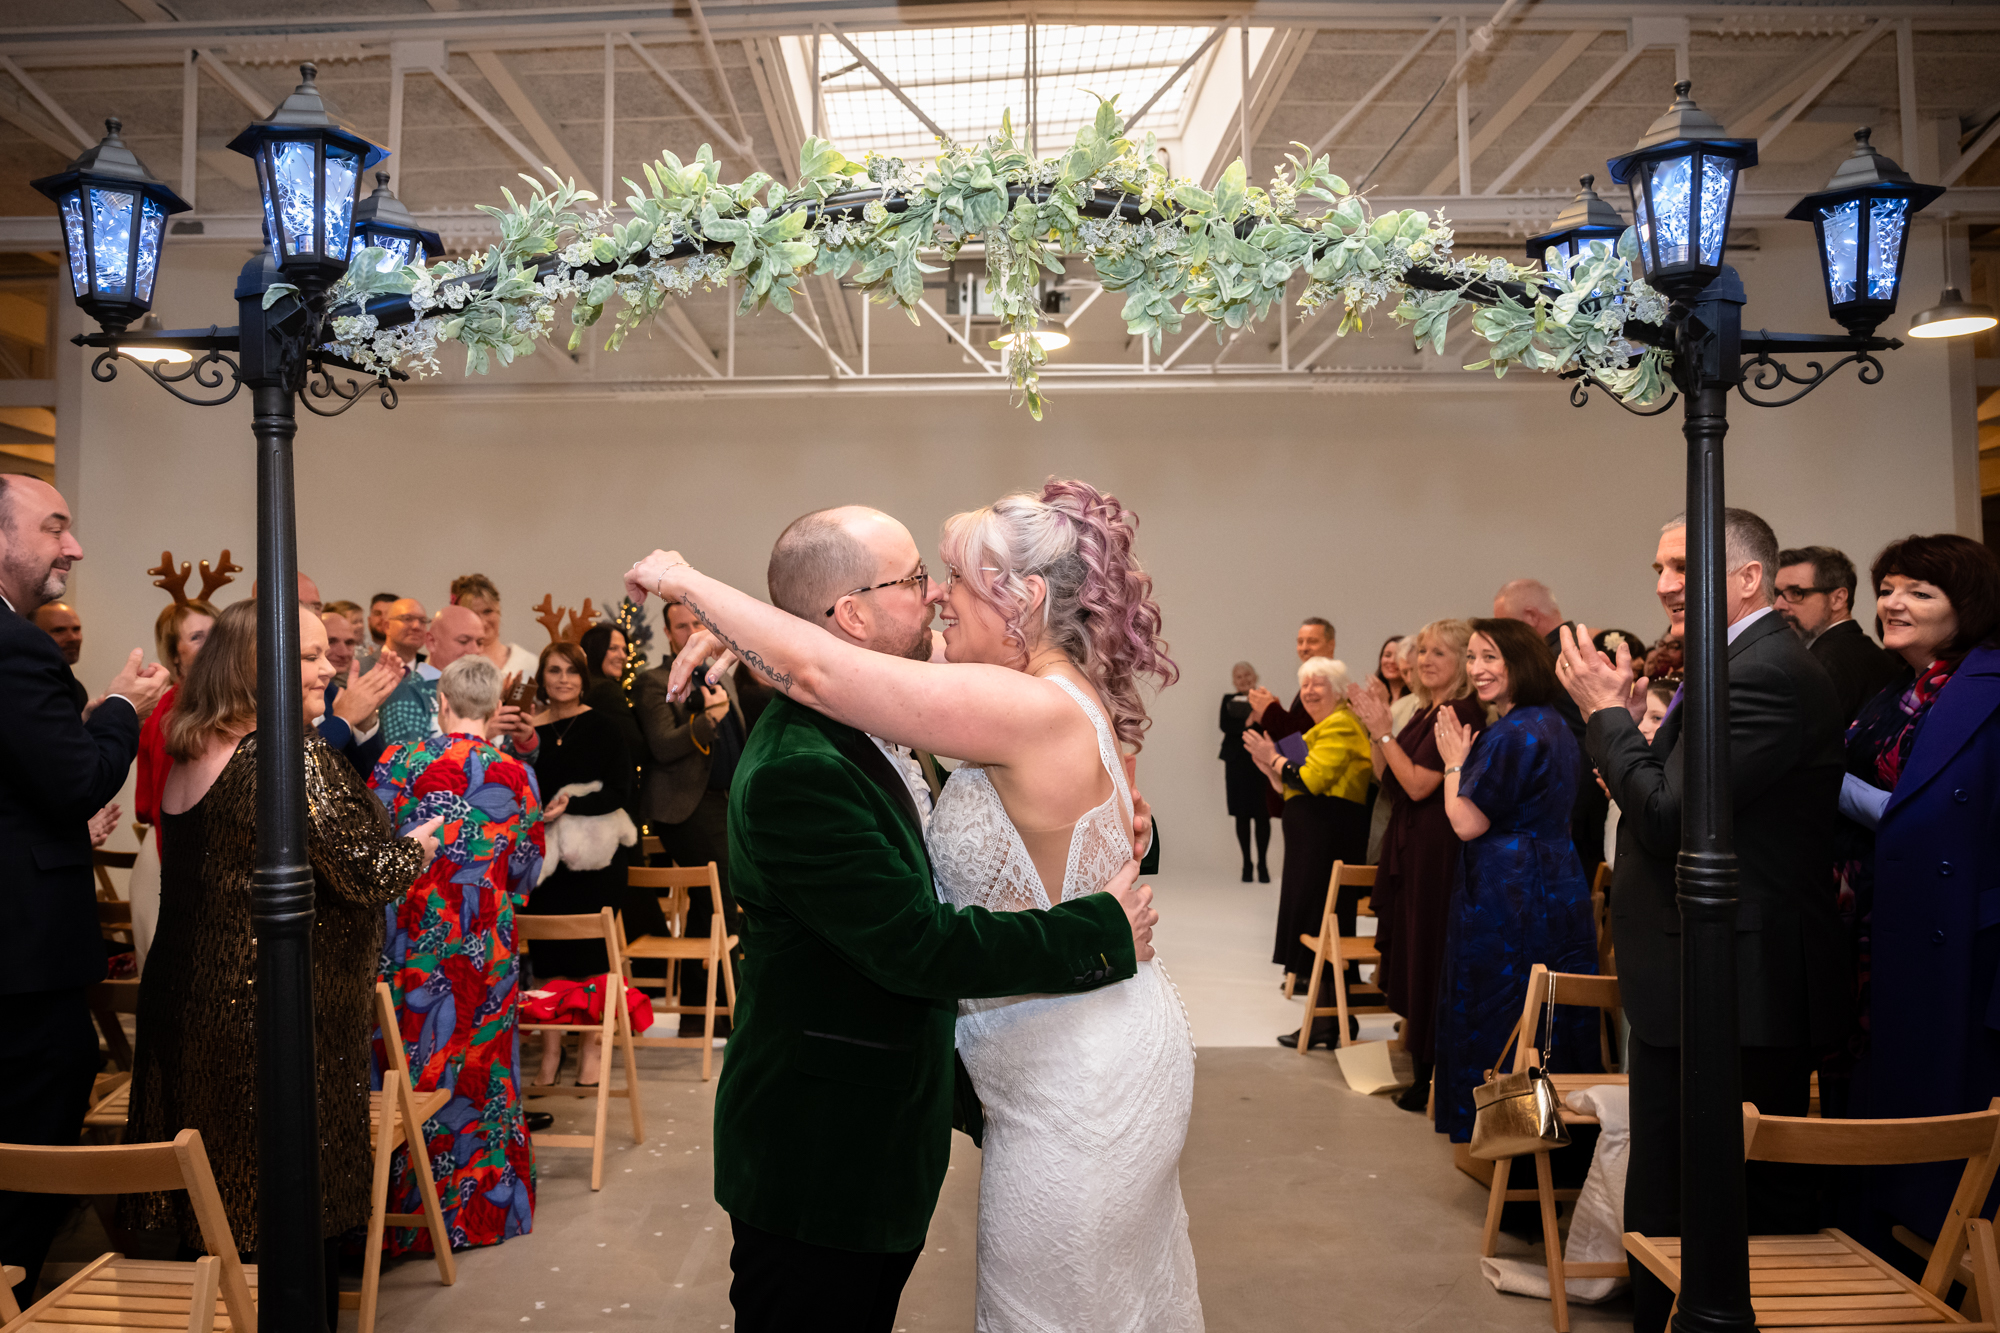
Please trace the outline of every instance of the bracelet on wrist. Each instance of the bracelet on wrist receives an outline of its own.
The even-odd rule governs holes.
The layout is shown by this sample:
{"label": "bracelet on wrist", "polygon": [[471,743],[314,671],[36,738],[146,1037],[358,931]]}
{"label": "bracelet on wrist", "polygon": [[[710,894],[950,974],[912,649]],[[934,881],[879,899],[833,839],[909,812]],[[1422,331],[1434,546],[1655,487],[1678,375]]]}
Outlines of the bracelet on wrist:
{"label": "bracelet on wrist", "polygon": [[1450,775],[1459,774],[1462,770],[1463,764],[1453,764],[1446,767],[1444,771],[1445,775]]}

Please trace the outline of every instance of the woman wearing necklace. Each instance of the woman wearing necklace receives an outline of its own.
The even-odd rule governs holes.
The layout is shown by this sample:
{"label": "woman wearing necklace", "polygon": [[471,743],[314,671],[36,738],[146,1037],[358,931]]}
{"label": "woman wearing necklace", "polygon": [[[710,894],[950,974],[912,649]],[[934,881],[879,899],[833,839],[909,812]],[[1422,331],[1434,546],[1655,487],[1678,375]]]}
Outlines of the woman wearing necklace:
{"label": "woman wearing necklace", "polygon": [[[589,667],[583,650],[574,643],[557,642],[543,650],[537,672],[538,695],[545,708],[534,717],[539,744],[536,773],[544,804],[563,813],[547,823],[547,845],[541,880],[524,912],[542,915],[586,914],[625,906],[627,868],[638,839],[627,810],[635,777],[634,760],[618,721],[582,701]],[[593,941],[535,941],[529,960],[537,986],[556,978],[584,981],[603,976],[609,967],[604,945]],[[582,1036],[578,1084],[593,1085],[599,1076],[599,1051],[595,1034]],[[553,1084],[561,1071],[560,1039],[545,1035],[538,1084]]]}

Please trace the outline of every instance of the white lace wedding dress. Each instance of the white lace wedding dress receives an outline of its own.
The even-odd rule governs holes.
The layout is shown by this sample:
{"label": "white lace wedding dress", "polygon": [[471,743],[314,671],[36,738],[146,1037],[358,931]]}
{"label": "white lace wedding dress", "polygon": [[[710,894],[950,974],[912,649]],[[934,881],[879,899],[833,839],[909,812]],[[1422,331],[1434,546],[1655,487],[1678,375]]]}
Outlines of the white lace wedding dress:
{"label": "white lace wedding dress", "polygon": [[[1140,963],[1135,977],[1086,993],[962,1001],[956,1039],[983,1106],[985,1122],[978,1231],[978,1333],[1201,1333],[1203,1321],[1177,1168],[1191,1107],[1194,1050],[1190,1026],[1176,991],[1157,962]],[[1050,676],[1091,718],[1114,792],[1073,826],[1059,898],[1049,896],[1024,841],[983,769],[967,765],[952,773],[936,804],[926,836],[941,899],[1001,911],[1039,910],[1101,890],[1130,857],[1130,800],[1114,737],[1099,708],[1070,681]]]}

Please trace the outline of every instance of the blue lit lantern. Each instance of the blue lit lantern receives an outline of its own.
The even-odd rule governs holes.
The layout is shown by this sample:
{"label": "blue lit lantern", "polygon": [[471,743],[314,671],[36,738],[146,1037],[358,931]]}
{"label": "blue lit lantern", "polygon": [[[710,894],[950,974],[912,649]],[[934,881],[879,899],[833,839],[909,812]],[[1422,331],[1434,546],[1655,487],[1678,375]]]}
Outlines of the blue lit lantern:
{"label": "blue lit lantern", "polygon": [[1688,300],[1707,287],[1720,271],[1738,172],[1757,165],[1757,140],[1728,138],[1722,126],[1689,99],[1690,83],[1676,83],[1676,99],[1631,152],[1606,163],[1614,181],[1630,186],[1641,266],[1649,283],[1672,298]]}
{"label": "blue lit lantern", "polygon": [[413,216],[389,188],[390,174],[379,171],[375,173],[377,188],[355,206],[352,217],[352,237],[349,260],[366,248],[375,247],[384,250],[387,256],[379,265],[385,271],[425,258],[434,259],[443,256],[444,248],[438,233],[421,228]]}
{"label": "blue lit lantern", "polygon": [[1551,231],[1530,237],[1526,243],[1527,256],[1532,263],[1545,260],[1547,250],[1554,249],[1567,262],[1587,250],[1592,241],[1603,240],[1614,246],[1627,226],[1618,211],[1594,191],[1594,175],[1580,177],[1580,191],[1570,205],[1557,216]]}
{"label": "blue lit lantern", "polygon": [[1858,336],[1867,336],[1895,310],[1911,217],[1946,192],[1944,187],[1916,183],[1897,164],[1871,147],[1869,127],[1856,130],[1854,149],[1822,191],[1803,198],[1786,217],[1814,223],[1831,317]]}
{"label": "blue lit lantern", "polygon": [[62,224],[66,254],[75,299],[106,331],[120,332],[150,310],[167,217],[190,209],[190,205],[150,173],[120,138],[121,121],[109,118],[104,140],[75,159],[65,171],[32,182],[32,187],[56,203]]}
{"label": "blue lit lantern", "polygon": [[338,122],[337,113],[315,87],[316,67],[309,63],[300,66],[302,81],[268,119],[247,127],[227,146],[256,162],[267,236],[274,258],[287,279],[308,292],[324,290],[347,269],[352,216],[364,171],[386,157],[387,152]]}

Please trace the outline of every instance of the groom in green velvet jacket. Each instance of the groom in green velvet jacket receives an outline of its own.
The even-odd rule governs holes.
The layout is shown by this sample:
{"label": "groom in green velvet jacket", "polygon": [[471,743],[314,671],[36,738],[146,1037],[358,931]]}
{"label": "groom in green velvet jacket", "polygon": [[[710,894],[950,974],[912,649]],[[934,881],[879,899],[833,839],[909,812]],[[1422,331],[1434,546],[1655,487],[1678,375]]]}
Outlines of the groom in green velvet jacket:
{"label": "groom in green velvet jacket", "polygon": [[[743,981],[715,1114],[715,1196],[733,1218],[732,1299],[741,1333],[887,1333],[923,1242],[947,1168],[952,1122],[956,1001],[963,998],[1087,990],[1130,977],[1152,952],[1149,895],[1124,877],[1109,890],[1048,911],[1000,913],[940,904],[923,838],[929,795],[908,753],[779,696],[754,728],[732,784],[729,809],[730,874],[745,923]],[[881,512],[852,506],[805,515],[774,546],[768,578],[773,603],[863,647],[921,659],[930,656],[933,591],[907,528]]]}

